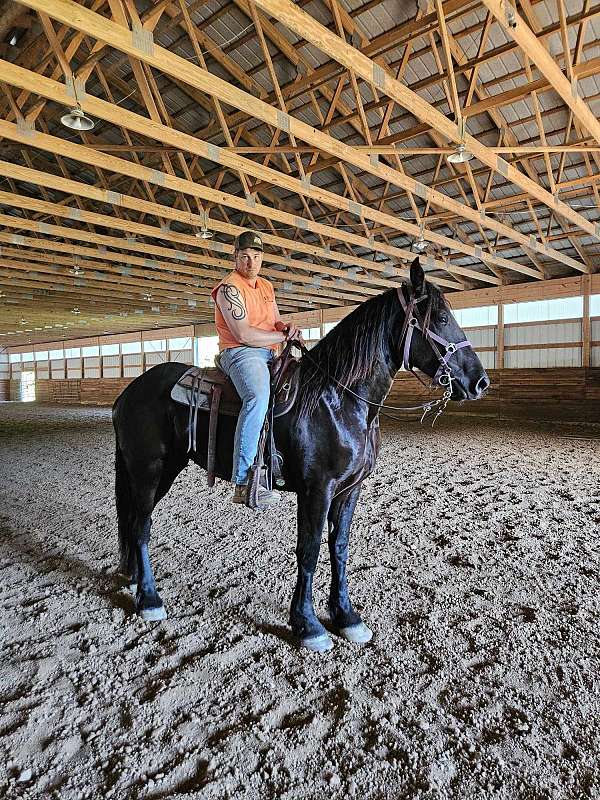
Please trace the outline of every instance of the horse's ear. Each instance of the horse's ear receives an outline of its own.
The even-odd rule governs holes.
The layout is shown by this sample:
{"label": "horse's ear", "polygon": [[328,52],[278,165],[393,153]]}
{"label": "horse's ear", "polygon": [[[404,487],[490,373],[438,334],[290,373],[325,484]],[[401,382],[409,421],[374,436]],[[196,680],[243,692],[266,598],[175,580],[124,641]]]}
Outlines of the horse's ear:
{"label": "horse's ear", "polygon": [[419,257],[416,257],[412,263],[410,269],[410,278],[414,293],[417,296],[421,296],[424,290],[425,278],[425,274],[423,269],[421,266]]}

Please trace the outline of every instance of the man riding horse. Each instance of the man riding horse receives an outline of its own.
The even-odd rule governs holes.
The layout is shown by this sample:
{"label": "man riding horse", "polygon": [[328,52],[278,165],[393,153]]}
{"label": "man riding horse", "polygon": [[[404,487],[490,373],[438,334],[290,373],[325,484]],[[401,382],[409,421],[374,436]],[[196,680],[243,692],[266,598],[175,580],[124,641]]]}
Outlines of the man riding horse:
{"label": "man riding horse", "polygon": [[[234,253],[235,269],[214,288],[212,295],[215,302],[215,322],[219,338],[219,350],[218,365],[229,377],[240,395],[242,406],[235,432],[232,481],[236,484],[232,502],[244,504],[248,488],[248,472],[255,458],[260,434],[268,407],[270,388],[269,363],[273,360],[277,348],[282,342],[299,337],[298,328],[292,324],[287,325],[281,320],[272,285],[269,281],[259,276],[263,259],[263,245],[261,237],[255,232],[245,231],[236,239]],[[273,505],[280,500],[279,493],[260,487],[258,500],[261,506]]]}

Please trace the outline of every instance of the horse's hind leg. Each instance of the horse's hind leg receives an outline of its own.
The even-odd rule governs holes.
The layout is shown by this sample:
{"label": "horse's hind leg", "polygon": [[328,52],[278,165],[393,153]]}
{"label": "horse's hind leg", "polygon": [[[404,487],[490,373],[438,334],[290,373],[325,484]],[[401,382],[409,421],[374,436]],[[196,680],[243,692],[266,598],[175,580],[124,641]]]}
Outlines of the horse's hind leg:
{"label": "horse's hind leg", "polygon": [[129,582],[131,591],[135,593],[137,589],[137,561],[131,538],[133,520],[131,494],[129,478],[123,455],[117,443],[115,470],[115,492],[118,526],[119,552],[120,556],[119,571]]}
{"label": "horse's hind leg", "polygon": [[328,541],[331,563],[331,584],[329,600],[329,611],[332,624],[335,629],[343,638],[355,643],[367,643],[372,637],[372,632],[362,621],[360,616],[353,609],[348,590],[347,572],[350,526],[361,487],[360,484],[332,501],[328,516],[329,530]]}
{"label": "horse's hind leg", "polygon": [[130,538],[130,546],[135,558],[137,570],[137,582],[136,605],[138,614],[147,621],[160,620],[167,617],[162,599],[158,593],[151,565],[148,547],[152,522],[151,515],[156,503],[157,490],[160,484],[163,470],[163,459],[156,459],[134,469],[135,479],[131,480],[132,512],[132,522]]}
{"label": "horse's hind leg", "polygon": [[136,512],[132,529],[132,548],[135,558],[137,570],[137,582],[136,605],[138,613],[144,619],[149,621],[165,619],[167,615],[161,598],[157,591],[148,549],[152,522],[151,515],[157,503],[165,496],[179,473],[187,462],[187,458],[179,461],[170,459],[166,462],[161,459],[157,459],[146,464],[144,470],[134,485],[133,495]]}

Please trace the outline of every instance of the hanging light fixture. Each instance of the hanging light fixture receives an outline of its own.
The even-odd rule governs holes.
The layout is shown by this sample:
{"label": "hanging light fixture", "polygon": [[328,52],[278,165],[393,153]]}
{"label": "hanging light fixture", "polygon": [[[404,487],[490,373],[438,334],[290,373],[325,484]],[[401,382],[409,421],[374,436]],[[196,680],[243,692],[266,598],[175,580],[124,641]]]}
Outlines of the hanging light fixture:
{"label": "hanging light fixture", "polygon": [[424,226],[425,225],[421,224],[418,238],[413,241],[411,248],[413,252],[420,253],[424,253],[429,246],[429,242],[425,239],[424,234]]}
{"label": "hanging light fixture", "polygon": [[456,146],[455,151],[447,156],[447,161],[453,164],[464,163],[473,159],[474,158],[473,154],[466,150],[466,145],[462,142]]}
{"label": "hanging light fixture", "polygon": [[465,125],[465,121],[462,116],[459,121],[459,130],[460,142],[457,146],[454,152],[447,156],[447,161],[453,164],[464,163],[474,158],[473,154],[466,149],[465,138],[466,132]]}
{"label": "hanging light fixture", "polygon": [[71,313],[75,315],[79,315],[80,314],[80,310],[79,307],[74,307],[71,311]]}
{"label": "hanging light fixture", "polygon": [[91,130],[96,126],[93,120],[86,116],[79,105],[77,107],[73,108],[66,114],[61,117],[61,123],[67,128],[78,131],[87,131]]}
{"label": "hanging light fixture", "polygon": [[82,270],[78,263],[75,263],[73,267],[70,270],[71,274],[72,274],[76,277],[80,277],[80,276],[84,275],[84,270]]}
{"label": "hanging light fixture", "polygon": [[204,210],[203,223],[200,231],[196,232],[195,236],[200,239],[207,240],[213,238],[213,232],[208,229],[208,211]]}

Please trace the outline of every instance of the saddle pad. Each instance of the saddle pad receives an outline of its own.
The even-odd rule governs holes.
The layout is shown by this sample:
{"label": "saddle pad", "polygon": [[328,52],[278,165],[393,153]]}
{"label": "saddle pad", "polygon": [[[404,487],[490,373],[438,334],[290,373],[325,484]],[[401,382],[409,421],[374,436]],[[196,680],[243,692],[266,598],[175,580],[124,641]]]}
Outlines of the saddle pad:
{"label": "saddle pad", "polygon": [[[193,385],[199,381],[198,389],[195,393],[199,411],[210,411],[212,387],[216,384],[222,386],[222,395],[218,412],[230,415],[238,415],[241,407],[241,400],[232,382],[221,370],[210,368],[190,367],[172,388],[171,397],[175,402],[188,406],[193,402]],[[281,387],[277,395],[274,413],[275,417],[281,416],[289,411],[295,400],[298,391],[299,361],[293,360],[289,365]]]}
{"label": "saddle pad", "polygon": [[[171,398],[176,402],[188,406],[192,400],[192,381],[196,376],[201,378],[203,370],[196,367],[192,367],[187,370],[176,384],[172,387],[171,394]],[[210,397],[203,392],[210,390],[205,381],[202,388],[201,386],[202,395],[199,399],[199,406],[208,410],[210,405]]]}

